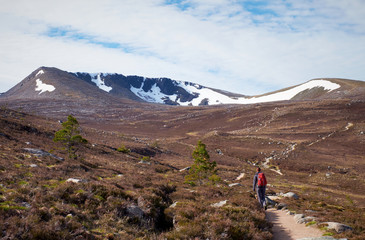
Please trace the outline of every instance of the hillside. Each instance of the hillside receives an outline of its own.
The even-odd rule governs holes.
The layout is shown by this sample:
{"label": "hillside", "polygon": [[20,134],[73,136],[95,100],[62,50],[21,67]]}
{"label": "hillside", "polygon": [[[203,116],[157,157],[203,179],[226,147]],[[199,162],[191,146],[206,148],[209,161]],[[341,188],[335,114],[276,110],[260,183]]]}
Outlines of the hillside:
{"label": "hillside", "polygon": [[[89,144],[81,148],[82,158],[77,160],[70,160],[52,140],[54,129],[59,129],[61,124],[41,118],[3,108],[0,111],[0,170],[1,174],[0,203],[0,237],[8,239],[133,239],[138,237],[160,239],[192,238],[193,237],[217,239],[224,235],[226,239],[244,236],[248,239],[270,239],[269,224],[264,220],[265,214],[260,211],[252,194],[246,192],[242,198],[242,191],[237,188],[227,188],[225,183],[222,187],[192,187],[183,183],[186,172],[179,171],[179,167],[192,164],[189,155],[190,147],[176,151],[160,146],[158,142],[148,142],[130,135],[124,136],[86,127],[82,128],[82,134],[89,139]],[[223,209],[214,207],[213,204],[228,199],[230,203]],[[231,175],[235,175],[235,170],[229,166],[225,166],[220,171],[228,171]],[[126,146],[129,151],[117,151],[120,146]],[[169,158],[175,158],[170,163],[163,160]],[[212,229],[209,224],[218,225]]]}
{"label": "hillside", "polygon": [[[195,237],[203,239],[225,233],[231,239],[237,228],[218,228],[227,224],[246,230],[247,239],[270,239],[269,228],[250,193],[252,178],[256,165],[267,166],[266,172],[270,185],[268,194],[292,191],[300,196],[300,200],[286,202],[291,209],[300,213],[313,209],[321,221],[338,221],[351,226],[355,230],[338,235],[358,239],[364,234],[364,220],[361,214],[364,210],[365,186],[364,176],[365,102],[357,100],[328,100],[319,102],[272,103],[248,105],[205,107],[167,107],[159,105],[137,105],[132,108],[118,108],[116,104],[106,107],[78,103],[73,105],[56,101],[44,104],[16,101],[7,105],[14,109],[21,109],[45,116],[38,117],[8,110],[3,106],[1,127],[2,177],[3,187],[2,194],[5,207],[16,208],[4,217],[31,219],[38,215],[46,214],[46,220],[37,220],[39,224],[45,225],[51,234],[57,221],[66,221],[63,229],[80,228],[72,219],[78,222],[85,218],[90,220],[84,223],[86,230],[79,233],[83,236],[103,237],[112,232],[115,238],[146,236]],[[79,120],[83,130],[82,134],[89,140],[90,144],[81,150],[84,161],[58,161],[49,157],[38,157],[23,151],[24,148],[38,148],[47,151],[58,148],[51,140],[53,132],[60,128],[59,120],[63,120],[72,111]],[[190,187],[182,182],[187,173],[178,170],[192,165],[191,154],[199,138],[206,144],[210,155],[218,164],[218,172],[224,181],[219,187]],[[164,214],[172,214],[173,222],[161,224],[167,228],[160,229],[158,221],[147,224],[142,218],[136,222],[128,219],[128,210],[134,205],[142,207],[145,201],[141,198],[163,205],[151,205],[143,210],[146,215],[164,209]],[[165,196],[157,189],[176,186],[176,191]],[[247,228],[242,223],[241,215],[231,215],[237,212],[254,224]],[[64,182],[69,178],[84,179],[84,183],[74,184]],[[221,220],[215,225],[216,233],[209,232],[215,220],[207,216],[216,216]],[[228,205],[222,209],[209,206],[226,200]],[[118,201],[124,206],[119,213],[111,199]],[[126,154],[115,150],[122,146],[132,151]],[[167,207],[175,202],[181,203],[175,211]],[[150,157],[150,164],[141,162],[142,157]],[[58,150],[53,153],[66,159],[65,154]],[[84,202],[85,196],[96,200],[92,203]],[[104,189],[103,198],[99,199],[99,188]],[[32,211],[22,210],[28,202]],[[240,183],[239,187],[228,187],[232,183]],[[15,191],[19,192],[19,198],[10,194]],[[36,197],[38,191],[42,191],[42,198]],[[87,206],[93,206],[99,211],[93,211]],[[176,215],[180,211],[191,215]],[[69,195],[60,195],[56,192],[64,192]],[[20,221],[23,225],[26,232],[26,222]],[[236,180],[243,173],[244,178]]]}

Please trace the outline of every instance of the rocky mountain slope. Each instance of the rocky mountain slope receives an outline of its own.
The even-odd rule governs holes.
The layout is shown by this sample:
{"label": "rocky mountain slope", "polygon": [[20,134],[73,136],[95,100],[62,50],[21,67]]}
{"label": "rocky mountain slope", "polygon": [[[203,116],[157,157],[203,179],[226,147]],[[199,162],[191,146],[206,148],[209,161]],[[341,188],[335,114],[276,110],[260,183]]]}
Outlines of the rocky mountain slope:
{"label": "rocky mountain slope", "polygon": [[193,83],[173,80],[166,78],[148,78],[137,76],[126,76],[119,74],[114,74],[98,73],[94,74],[86,73],[70,73],[54,68],[41,67],[33,72],[21,82],[0,97],[14,99],[44,99],[48,98],[55,99],[72,97],[82,99],[97,99],[101,100],[110,99],[114,97],[126,100],[129,99],[134,101],[165,104],[170,105],[196,106],[201,105],[234,104],[249,104],[267,102],[291,100],[312,100],[329,99],[360,98],[365,94],[365,82],[340,79],[314,79],[302,84],[259,96],[246,96],[210,88]]}

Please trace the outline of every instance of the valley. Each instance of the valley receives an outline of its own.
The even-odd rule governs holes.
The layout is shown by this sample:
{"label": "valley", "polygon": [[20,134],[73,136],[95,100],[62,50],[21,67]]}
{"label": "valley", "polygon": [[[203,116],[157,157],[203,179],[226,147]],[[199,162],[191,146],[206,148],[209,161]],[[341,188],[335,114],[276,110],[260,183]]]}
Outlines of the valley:
{"label": "valley", "polygon": [[[265,213],[260,209],[252,191],[252,179],[257,166],[262,166],[269,182],[267,195],[280,197],[280,193],[295,192],[299,199],[283,198],[279,201],[296,214],[310,211],[317,219],[314,224],[336,221],[350,226],[353,230],[343,232],[322,228],[323,233],[337,238],[362,239],[365,234],[365,146],[365,99],[360,87],[353,82],[347,84],[344,91],[352,92],[348,95],[339,90],[335,94],[342,97],[318,99],[299,99],[242,105],[178,106],[148,103],[127,98],[106,95],[103,91],[85,83],[74,82],[65,86],[57,85],[54,92],[34,93],[33,78],[22,85],[29,85],[33,92],[13,90],[13,96],[0,96],[0,170],[1,182],[0,201],[2,238],[47,239],[193,239],[272,239],[271,226],[265,219]],[[211,159],[217,163],[218,175],[223,180],[216,185],[191,186],[183,182],[188,172],[185,168],[193,164],[192,153],[200,139],[206,146]],[[79,148],[79,159],[69,159],[59,144],[52,141],[54,135],[62,126],[59,121],[65,121],[70,114],[77,118],[81,128],[81,134],[89,143]],[[30,148],[44,150],[64,159],[60,160],[49,155],[36,155],[26,151]],[[223,203],[222,207],[215,207],[217,203]],[[82,87],[67,89],[72,85]],[[351,84],[357,85],[349,90]]]}

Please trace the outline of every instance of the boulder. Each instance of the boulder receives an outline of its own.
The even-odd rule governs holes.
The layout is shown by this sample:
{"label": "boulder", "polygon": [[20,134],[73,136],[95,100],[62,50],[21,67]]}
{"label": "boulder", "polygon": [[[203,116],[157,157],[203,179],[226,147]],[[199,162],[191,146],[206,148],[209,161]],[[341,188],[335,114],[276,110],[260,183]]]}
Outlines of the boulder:
{"label": "boulder", "polygon": [[295,214],[294,217],[295,222],[297,223],[301,220],[300,219],[304,218],[304,214]]}
{"label": "boulder", "polygon": [[75,183],[85,182],[85,180],[74,178],[70,178],[66,180],[66,182],[70,182]]}
{"label": "boulder", "polygon": [[292,192],[289,192],[282,195],[284,197],[296,199],[299,199],[299,196],[296,194]]}
{"label": "boulder", "polygon": [[238,186],[243,186],[239,183],[232,183],[227,186],[231,187]]}
{"label": "boulder", "polygon": [[305,224],[310,222],[318,220],[317,219],[317,218],[310,216],[306,217],[305,217],[298,220],[297,223],[301,224]]}
{"label": "boulder", "polygon": [[212,207],[220,207],[224,206],[227,202],[229,200],[225,200],[214,204],[211,204]]}
{"label": "boulder", "polygon": [[271,199],[270,200],[276,201],[281,199],[283,197],[279,196],[269,196],[267,197]]}
{"label": "boulder", "polygon": [[32,154],[38,157],[42,157],[49,156],[55,159],[60,161],[64,161],[64,159],[55,155],[45,151],[41,149],[29,148],[23,148],[23,150]]}
{"label": "boulder", "polygon": [[187,171],[191,169],[191,167],[185,167],[187,168],[180,169],[179,172]]}
{"label": "boulder", "polygon": [[266,204],[269,206],[274,206],[278,203],[276,201],[272,200],[271,196],[268,196],[264,199],[266,200]]}
{"label": "boulder", "polygon": [[138,163],[143,164],[151,165],[151,162],[143,160],[142,160]]}
{"label": "boulder", "polygon": [[287,204],[283,203],[280,203],[276,205],[276,208],[279,210],[283,209],[287,207]]}
{"label": "boulder", "polygon": [[241,179],[245,176],[245,173],[241,173],[235,180],[237,180],[237,181]]}
{"label": "boulder", "polygon": [[126,208],[126,211],[129,217],[136,218],[140,219],[141,221],[144,215],[144,213],[141,208],[135,205],[131,205]]}
{"label": "boulder", "polygon": [[322,224],[327,225],[327,228],[330,229],[334,229],[337,233],[341,233],[348,230],[352,230],[352,228],[350,226],[336,222],[326,222]]}

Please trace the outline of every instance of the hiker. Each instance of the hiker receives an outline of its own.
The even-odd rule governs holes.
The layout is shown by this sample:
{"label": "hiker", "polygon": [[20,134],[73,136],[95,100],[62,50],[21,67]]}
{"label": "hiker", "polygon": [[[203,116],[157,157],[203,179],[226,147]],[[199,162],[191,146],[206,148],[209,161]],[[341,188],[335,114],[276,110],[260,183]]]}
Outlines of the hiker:
{"label": "hiker", "polygon": [[265,199],[265,194],[267,182],[264,173],[262,173],[260,168],[257,168],[257,171],[254,177],[253,182],[253,191],[257,190],[257,197],[260,204],[263,209],[264,207],[266,211],[267,207]]}

